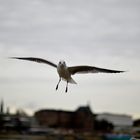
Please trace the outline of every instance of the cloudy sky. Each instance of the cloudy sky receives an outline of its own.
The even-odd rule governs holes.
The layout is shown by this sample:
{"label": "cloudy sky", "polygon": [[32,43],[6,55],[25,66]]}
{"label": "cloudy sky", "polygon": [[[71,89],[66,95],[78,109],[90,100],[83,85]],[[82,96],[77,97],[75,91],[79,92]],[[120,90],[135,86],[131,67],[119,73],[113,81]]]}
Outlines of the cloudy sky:
{"label": "cloudy sky", "polygon": [[[140,1],[138,0],[56,0],[0,0],[0,98],[5,100],[7,106],[10,106],[11,110],[17,108],[24,108],[26,111],[31,112],[44,108],[64,109],[69,110],[75,110],[78,106],[90,104],[93,112],[94,113],[108,112],[133,115],[135,118],[140,116],[140,75],[139,73],[140,65]],[[96,66],[104,68],[122,70],[126,70],[126,73],[116,74],[102,74],[74,75],[73,77],[78,84],[76,85],[69,85],[69,90],[67,94],[64,92],[66,83],[62,81],[57,92],[55,88],[59,78],[57,74],[56,69],[47,65],[39,64],[31,62],[7,59],[10,56],[17,56],[26,57],[24,56],[40,57],[51,61],[57,64],[59,60],[65,60],[68,66],[84,64]]]}

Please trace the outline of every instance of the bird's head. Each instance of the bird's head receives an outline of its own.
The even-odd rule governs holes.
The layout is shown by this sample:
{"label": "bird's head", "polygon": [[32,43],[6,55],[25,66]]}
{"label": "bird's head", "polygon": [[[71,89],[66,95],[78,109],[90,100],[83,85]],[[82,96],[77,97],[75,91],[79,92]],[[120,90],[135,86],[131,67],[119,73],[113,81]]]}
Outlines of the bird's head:
{"label": "bird's head", "polygon": [[64,68],[65,66],[66,68],[66,64],[65,61],[62,60],[58,62],[60,63],[58,64],[59,66]]}

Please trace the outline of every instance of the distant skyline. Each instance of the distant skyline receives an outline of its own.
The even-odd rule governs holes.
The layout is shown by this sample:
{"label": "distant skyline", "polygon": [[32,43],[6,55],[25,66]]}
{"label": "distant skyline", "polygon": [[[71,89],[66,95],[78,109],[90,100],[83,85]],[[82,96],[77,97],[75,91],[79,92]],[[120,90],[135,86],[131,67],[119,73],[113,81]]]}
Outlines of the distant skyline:
{"label": "distant skyline", "polygon": [[[112,0],[70,0],[28,0],[6,0],[4,1],[0,1],[0,81],[0,99],[4,99],[9,107],[14,110],[16,107],[23,108],[30,113],[41,108],[51,108],[58,109],[75,110],[78,106],[85,105],[89,102],[93,112],[109,112],[123,114],[129,114],[136,118],[140,116],[140,100],[140,77],[139,73],[140,51],[140,0]],[[57,63],[61,60],[65,60],[68,66],[79,65],[91,65],[99,67],[128,71],[120,74],[96,74],[74,75],[74,79],[77,81],[78,85],[69,85],[69,89],[68,93],[64,93],[65,86],[65,82],[61,83],[58,91],[55,91],[55,87],[58,81],[56,69],[46,65],[31,62],[6,59],[13,56],[18,56],[25,57],[29,56],[34,57],[40,57],[51,61]]]}

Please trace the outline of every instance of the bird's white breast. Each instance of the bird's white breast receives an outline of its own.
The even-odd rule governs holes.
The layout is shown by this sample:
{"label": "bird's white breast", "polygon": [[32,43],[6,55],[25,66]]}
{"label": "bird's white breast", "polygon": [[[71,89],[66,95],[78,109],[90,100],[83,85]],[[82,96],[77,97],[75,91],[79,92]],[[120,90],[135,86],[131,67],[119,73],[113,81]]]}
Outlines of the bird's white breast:
{"label": "bird's white breast", "polygon": [[65,78],[63,79],[68,80],[70,78],[70,74],[67,68],[68,67],[64,67],[58,66],[57,69],[57,71],[60,77]]}

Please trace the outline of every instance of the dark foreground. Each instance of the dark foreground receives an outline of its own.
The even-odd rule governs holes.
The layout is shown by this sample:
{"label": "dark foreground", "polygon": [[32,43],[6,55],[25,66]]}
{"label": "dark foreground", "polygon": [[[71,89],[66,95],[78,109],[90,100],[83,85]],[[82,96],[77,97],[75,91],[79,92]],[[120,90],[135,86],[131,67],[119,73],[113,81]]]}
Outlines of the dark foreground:
{"label": "dark foreground", "polygon": [[11,134],[13,135],[8,134],[10,135],[0,135],[0,140],[103,140],[99,137],[97,137],[90,135],[49,135],[43,136],[45,135],[41,136],[43,135],[19,135],[15,134],[17,135]]}

